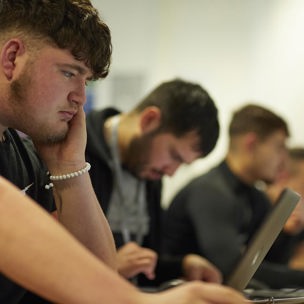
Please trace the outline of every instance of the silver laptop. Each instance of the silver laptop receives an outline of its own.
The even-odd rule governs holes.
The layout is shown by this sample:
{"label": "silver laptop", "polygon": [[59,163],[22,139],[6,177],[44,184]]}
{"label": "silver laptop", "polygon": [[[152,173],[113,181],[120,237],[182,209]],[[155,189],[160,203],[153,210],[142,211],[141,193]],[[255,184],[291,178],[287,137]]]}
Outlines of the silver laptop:
{"label": "silver laptop", "polygon": [[300,199],[300,195],[287,187],[282,192],[280,196],[270,212],[261,225],[248,245],[246,250],[238,263],[224,284],[240,291],[244,290],[265,257],[275,240],[279,234],[288,218],[296,206]]}
{"label": "silver laptop", "polygon": [[[243,292],[246,287],[268,252],[277,237],[281,231],[285,223],[301,198],[299,194],[288,188],[287,188],[282,191],[280,196],[263,222],[248,245],[246,250],[230,275],[224,284],[240,291]],[[261,290],[251,291],[252,297],[246,292],[245,296],[251,299],[250,303],[260,304],[273,303],[288,304],[296,304],[300,303],[304,304],[304,289],[300,290]],[[181,279],[175,279],[162,284],[159,290],[164,290],[181,284],[185,281]],[[256,292],[260,293],[257,296]]]}
{"label": "silver laptop", "polygon": [[[241,259],[231,274],[226,281],[225,285],[232,287],[240,291],[244,290],[265,257],[270,248],[282,229],[286,221],[301,198],[299,194],[288,188],[285,188],[282,192],[278,200],[253,237]],[[272,299],[273,303],[304,303],[304,289],[300,292],[295,293],[293,292],[286,292],[283,290],[278,291],[280,294],[274,291],[269,290],[268,292],[264,291],[252,291],[252,296],[257,296],[256,292],[264,293],[265,297],[264,301],[262,293],[260,296],[261,300],[255,301],[257,303],[268,303],[268,299]]]}
{"label": "silver laptop", "polygon": [[295,304],[304,303],[304,289],[285,288],[283,289],[270,289],[246,290],[245,288],[244,293],[245,297],[255,304],[263,303],[267,303],[278,304],[276,303],[285,304]]}

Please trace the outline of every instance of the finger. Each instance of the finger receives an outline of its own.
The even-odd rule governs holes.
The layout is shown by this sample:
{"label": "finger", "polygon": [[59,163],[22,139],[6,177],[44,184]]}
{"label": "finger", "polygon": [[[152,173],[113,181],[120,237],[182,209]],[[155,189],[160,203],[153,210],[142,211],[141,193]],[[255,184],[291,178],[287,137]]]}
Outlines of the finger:
{"label": "finger", "polygon": [[153,280],[155,277],[155,265],[148,264],[145,264],[141,265],[137,265],[136,271],[138,275],[138,273],[143,273],[148,279]]}
{"label": "finger", "polygon": [[125,256],[128,256],[129,259],[135,260],[148,259],[152,260],[156,262],[158,257],[158,256],[154,251],[146,250],[138,250],[136,251],[130,252]]}
{"label": "finger", "polygon": [[69,133],[67,139],[67,140],[70,138],[78,138],[82,140],[83,140],[84,136],[86,138],[85,116],[85,113],[83,107],[79,107],[79,108],[76,114],[73,118],[69,123]]}
{"label": "finger", "polygon": [[209,268],[208,270],[207,268],[203,275],[203,280],[209,282],[218,283],[218,284],[222,283],[223,279],[222,275],[217,269]]}

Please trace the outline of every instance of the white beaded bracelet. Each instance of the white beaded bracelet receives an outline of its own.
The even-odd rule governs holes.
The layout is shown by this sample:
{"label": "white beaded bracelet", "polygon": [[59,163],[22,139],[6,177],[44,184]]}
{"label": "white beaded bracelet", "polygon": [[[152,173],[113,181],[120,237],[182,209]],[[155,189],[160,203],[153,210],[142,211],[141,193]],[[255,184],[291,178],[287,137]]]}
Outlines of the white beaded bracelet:
{"label": "white beaded bracelet", "polygon": [[51,181],[58,181],[70,179],[81,175],[89,171],[91,167],[90,163],[86,162],[86,166],[82,169],[74,172],[60,175],[50,175],[50,177],[49,177]]}
{"label": "white beaded bracelet", "polygon": [[[60,181],[70,179],[82,175],[87,172],[91,169],[91,167],[90,163],[86,162],[86,166],[84,168],[74,172],[60,175],[50,175],[49,177],[50,181]],[[50,184],[45,185],[45,188],[48,189],[52,188],[54,186],[52,182],[48,183]]]}

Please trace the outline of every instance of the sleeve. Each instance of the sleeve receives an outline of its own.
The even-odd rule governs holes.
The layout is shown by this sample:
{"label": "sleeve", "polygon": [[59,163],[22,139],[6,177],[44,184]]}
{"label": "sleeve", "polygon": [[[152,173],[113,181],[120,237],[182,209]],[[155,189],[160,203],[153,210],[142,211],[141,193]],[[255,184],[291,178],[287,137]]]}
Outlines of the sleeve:
{"label": "sleeve", "polygon": [[217,266],[222,272],[225,277],[232,269],[238,260],[243,248],[244,240],[238,229],[238,220],[241,216],[242,210],[239,209],[236,202],[223,192],[219,191],[217,187],[197,182],[186,186],[173,200],[165,214],[163,249],[167,254],[184,255],[191,252],[205,257]]}
{"label": "sleeve", "polygon": [[197,187],[190,192],[187,200],[187,204],[186,208],[190,223],[193,226],[200,254],[215,264],[222,272],[224,276],[228,275],[235,265],[238,260],[243,249],[244,240],[239,232],[237,225],[238,210],[236,204],[216,188],[208,187]]}
{"label": "sleeve", "polygon": [[33,187],[29,189],[28,194],[40,205],[48,212],[52,212],[56,210],[56,207],[53,195],[52,189],[47,189],[45,186],[50,183],[48,175],[48,170],[46,166],[38,155],[33,143],[27,136],[22,139],[23,144],[26,149],[28,157],[28,164],[31,169],[30,172],[34,181]]}

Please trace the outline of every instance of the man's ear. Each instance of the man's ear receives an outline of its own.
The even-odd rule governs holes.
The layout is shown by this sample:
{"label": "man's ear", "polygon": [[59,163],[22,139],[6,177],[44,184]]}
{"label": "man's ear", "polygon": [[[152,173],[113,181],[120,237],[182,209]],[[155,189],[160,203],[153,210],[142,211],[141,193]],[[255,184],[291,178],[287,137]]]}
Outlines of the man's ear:
{"label": "man's ear", "polygon": [[11,80],[13,77],[14,72],[16,67],[16,63],[17,57],[23,54],[24,54],[25,50],[24,43],[19,39],[11,39],[5,43],[1,51],[1,58],[0,58],[3,71],[5,76],[6,76],[7,80]]}
{"label": "man's ear", "polygon": [[253,151],[256,146],[256,144],[257,144],[259,140],[257,134],[253,132],[251,132],[247,134],[246,135],[244,140],[246,151]]}
{"label": "man's ear", "polygon": [[151,106],[146,108],[141,112],[140,117],[140,123],[141,131],[144,133],[148,133],[158,128],[161,122],[161,112],[159,108],[154,106]]}

